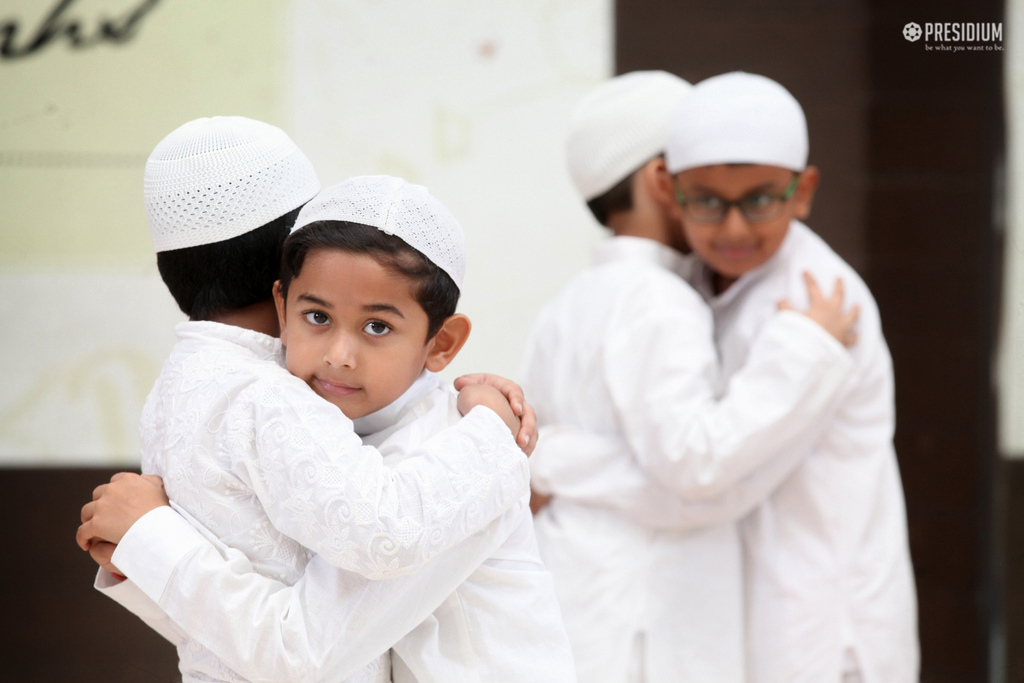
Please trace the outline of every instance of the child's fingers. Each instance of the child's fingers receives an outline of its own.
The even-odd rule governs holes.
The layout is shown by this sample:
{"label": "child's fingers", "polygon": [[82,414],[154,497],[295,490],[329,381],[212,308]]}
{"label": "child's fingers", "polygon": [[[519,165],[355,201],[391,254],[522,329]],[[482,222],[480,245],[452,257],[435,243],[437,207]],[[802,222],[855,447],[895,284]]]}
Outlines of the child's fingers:
{"label": "child's fingers", "polygon": [[477,374],[469,374],[468,375],[464,375],[457,378],[453,381],[453,387],[458,391],[471,384],[479,383]]}
{"label": "child's fingers", "polygon": [[522,389],[517,383],[500,376],[483,373],[476,373],[461,376],[453,382],[454,389],[459,390],[471,384],[482,384],[490,386],[496,389],[505,397],[516,416],[520,416],[525,402],[525,398]]}
{"label": "child's fingers", "polygon": [[860,311],[859,305],[855,304],[850,309],[844,317],[842,322],[847,325],[851,326],[856,323],[859,317]]}
{"label": "child's fingers", "polygon": [[93,535],[91,529],[91,522],[86,522],[80,525],[76,533],[76,542],[82,550],[88,551],[90,548],[90,542]]}
{"label": "child's fingers", "polygon": [[103,494],[108,485],[109,484],[101,484],[94,489],[92,496],[92,501],[98,500]]}
{"label": "child's fingers", "polygon": [[782,299],[777,302],[777,307],[779,311],[788,310],[794,310],[793,307],[788,300]]}
{"label": "child's fingers", "polygon": [[502,392],[506,397],[515,416],[522,419],[524,411],[525,397],[521,387],[514,383],[510,383],[515,388],[511,388],[508,393]]}
{"label": "child's fingers", "polygon": [[164,487],[162,478],[156,475],[147,475],[145,474],[140,476],[142,479],[156,486],[162,490]]}
{"label": "child's fingers", "polygon": [[81,522],[86,523],[92,519],[95,513],[96,501],[91,501],[83,506],[81,510]]}
{"label": "child's fingers", "polygon": [[528,404],[524,404],[520,421],[520,428],[516,438],[517,443],[524,452],[529,456],[535,448],[537,437],[536,415],[532,407]]}
{"label": "child's fingers", "polygon": [[842,279],[837,277],[834,286],[831,300],[841,305],[845,296],[844,283]]}
{"label": "child's fingers", "polygon": [[535,449],[538,441],[538,435],[535,429],[530,435],[525,445],[520,446],[526,456],[530,457]]}
{"label": "child's fingers", "polygon": [[115,544],[105,541],[100,541],[95,543],[89,548],[90,556],[98,565],[106,567],[111,564],[112,556],[116,548]]}
{"label": "child's fingers", "polygon": [[804,271],[803,276],[808,292],[810,302],[813,304],[824,299],[819,286],[816,280],[809,271]]}

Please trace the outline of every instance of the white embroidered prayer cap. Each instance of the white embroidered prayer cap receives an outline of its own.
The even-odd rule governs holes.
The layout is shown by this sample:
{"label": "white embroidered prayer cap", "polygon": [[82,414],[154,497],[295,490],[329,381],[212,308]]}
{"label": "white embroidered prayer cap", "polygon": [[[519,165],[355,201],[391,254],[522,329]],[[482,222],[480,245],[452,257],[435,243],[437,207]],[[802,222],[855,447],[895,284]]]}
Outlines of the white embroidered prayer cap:
{"label": "white embroidered prayer cap", "polygon": [[462,228],[450,211],[423,186],[411,184],[400,178],[382,175],[352,177],[339,184],[325,188],[302,208],[292,229],[293,233],[316,221],[346,221],[374,227],[387,234],[398,237],[448,274],[461,291],[466,265],[466,247]]}
{"label": "white embroidered prayer cap", "polygon": [[157,145],[147,160],[144,177],[144,196],[149,225],[155,251],[159,252],[220,242],[250,232],[297,208],[314,196],[321,187],[311,163],[284,131],[269,124],[239,116],[223,116],[192,120],[174,130]]}
{"label": "white embroidered prayer cap", "polygon": [[669,172],[674,174],[691,168],[726,163],[744,163],[776,166],[800,172],[806,168],[808,152],[808,139],[806,118],[800,104],[782,85],[766,77],[742,72],[732,72],[703,80],[696,84],[687,98],[681,101],[673,114],[666,152],[666,164]]}
{"label": "white embroidered prayer cap", "polygon": [[685,80],[664,71],[637,71],[615,77],[601,84],[579,102],[570,121],[566,152],[569,174],[584,200],[589,201],[605,193],[648,161],[664,153],[672,112],[691,87]]}

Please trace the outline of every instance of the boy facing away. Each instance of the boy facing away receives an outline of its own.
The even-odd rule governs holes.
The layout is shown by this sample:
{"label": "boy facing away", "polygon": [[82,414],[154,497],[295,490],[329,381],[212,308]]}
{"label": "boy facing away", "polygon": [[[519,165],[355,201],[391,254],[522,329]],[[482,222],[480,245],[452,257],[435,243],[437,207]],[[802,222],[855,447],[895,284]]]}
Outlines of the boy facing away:
{"label": "boy facing away", "polygon": [[[191,518],[210,538],[183,530],[179,515],[162,513],[164,527],[148,537],[167,551],[163,565],[151,551],[123,562],[140,586],[115,585],[110,591],[131,596],[131,590],[182,580],[183,612],[171,615],[180,626],[203,621],[208,603],[196,596],[217,583],[189,584],[186,570],[206,567],[212,541],[214,553],[287,584],[295,581],[312,567],[310,548],[320,551],[314,559],[375,578],[417,570],[434,555],[451,548],[441,566],[388,592],[368,590],[378,622],[361,625],[362,637],[332,672],[349,674],[382,652],[437,607],[465,577],[500,546],[512,525],[507,518],[527,490],[524,456],[511,440],[508,427],[491,410],[470,410],[465,420],[433,437],[395,467],[385,468],[379,451],[361,444],[348,419],[280,366],[280,345],[265,332],[277,332],[278,321],[266,276],[276,277],[282,242],[297,209],[317,190],[316,178],[304,157],[282,131],[255,121],[230,117],[195,121],[170,134],[156,149],[147,164],[146,195],[161,274],[192,320],[178,327],[179,340],[146,406],[143,423],[144,467],[162,474],[179,512]],[[237,680],[236,674],[197,640],[188,639],[157,611],[143,615],[177,638],[184,679]],[[357,603],[349,616],[359,614],[359,577],[330,577],[318,566],[317,600],[333,592],[336,607]],[[84,548],[94,539],[117,542],[123,533],[105,533],[100,524],[85,523],[78,534]],[[227,604],[232,619],[244,619],[251,606],[242,601]],[[252,648],[266,641],[265,632],[240,646]],[[279,632],[279,624],[262,622],[267,631]],[[158,601],[164,593],[158,588],[148,594]],[[409,592],[418,592],[418,602],[409,605]],[[101,585],[115,583],[101,572]]]}
{"label": "boy facing away", "polygon": [[808,216],[819,172],[807,163],[808,143],[806,121],[799,103],[779,83],[748,73],[729,73],[700,82],[674,113],[665,161],[672,178],[665,180],[666,207],[682,222],[688,243],[700,260],[692,281],[710,305],[725,379],[737,377],[752,360],[759,338],[773,321],[769,307],[779,298],[802,299],[800,273],[809,268],[825,277],[842,277],[853,300],[861,309],[857,344],[850,350],[857,369],[845,381],[827,415],[807,433],[796,469],[741,525],[744,540],[750,682],[845,681],[872,683],[909,683],[917,680],[919,663],[914,582],[908,547],[904,500],[893,444],[894,418],[892,365],[874,300],[859,275],[801,222]]}
{"label": "boy facing away", "polygon": [[666,173],[662,155],[673,109],[690,88],[685,82],[665,72],[637,72],[611,79],[581,101],[569,128],[568,153],[571,176],[597,218],[615,235],[596,248],[594,264],[575,277],[540,313],[528,346],[523,376],[544,433],[531,462],[535,488],[553,499],[535,518],[542,556],[553,575],[581,681],[617,683],[648,681],[741,682],[745,680],[741,559],[737,520],[760,502],[797,464],[792,454],[803,433],[822,417],[851,367],[850,355],[836,339],[846,340],[855,315],[843,315],[841,296],[826,302],[813,286],[808,316],[766,305],[769,321],[746,367],[722,394],[710,310],[685,280],[679,221],[659,198]]}

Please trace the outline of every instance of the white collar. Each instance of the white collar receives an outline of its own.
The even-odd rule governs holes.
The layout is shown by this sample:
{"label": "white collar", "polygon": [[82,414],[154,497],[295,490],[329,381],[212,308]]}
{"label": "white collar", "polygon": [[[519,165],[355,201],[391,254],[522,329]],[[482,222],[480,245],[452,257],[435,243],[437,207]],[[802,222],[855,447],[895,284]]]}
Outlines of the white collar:
{"label": "white collar", "polygon": [[671,247],[651,239],[631,236],[615,236],[596,245],[593,252],[593,260],[596,265],[618,261],[633,260],[654,264],[681,275],[688,273],[689,265],[684,255]]}
{"label": "white collar", "polygon": [[261,360],[271,360],[279,364],[283,363],[282,346],[279,338],[245,328],[211,321],[186,321],[176,325],[175,330],[177,337],[181,340],[194,340],[206,343],[213,341],[240,347],[248,351]]}
{"label": "white collar", "polygon": [[390,404],[368,415],[353,420],[355,433],[361,437],[379,432],[395,424],[406,407],[427,393],[439,387],[439,381],[436,375],[425,368],[422,373],[404,393]]}

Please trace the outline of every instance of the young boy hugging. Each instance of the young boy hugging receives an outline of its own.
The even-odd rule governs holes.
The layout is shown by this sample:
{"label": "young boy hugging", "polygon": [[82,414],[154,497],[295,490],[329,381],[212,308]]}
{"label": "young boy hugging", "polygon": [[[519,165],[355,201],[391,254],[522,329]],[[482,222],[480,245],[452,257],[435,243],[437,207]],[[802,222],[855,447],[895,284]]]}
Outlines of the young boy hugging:
{"label": "young boy hugging", "polygon": [[772,491],[796,466],[795,446],[826,412],[853,363],[843,346],[856,314],[843,314],[841,296],[826,302],[813,285],[807,316],[790,311],[777,312],[777,300],[764,305],[770,319],[746,368],[726,387],[720,385],[710,309],[684,279],[681,225],[660,199],[666,174],[663,152],[673,109],[691,87],[666,72],[634,72],[606,81],[580,102],[570,124],[567,149],[570,175],[596,217],[613,235],[595,249],[594,263],[578,275],[541,311],[528,344],[522,380],[536,406],[543,436],[531,461],[535,487],[553,500],[535,519],[542,557],[553,575],[581,681],[592,683],[645,681],[744,682],[742,565],[737,521]]}
{"label": "young boy hugging", "polygon": [[[248,604],[251,593],[232,603],[226,588],[239,582],[190,582],[191,574],[219,561],[291,585],[317,560],[317,599],[334,594],[336,610],[352,606],[346,617],[361,615],[361,580],[325,574],[321,562],[373,579],[413,572],[446,549],[446,562],[388,592],[370,592],[378,622],[346,624],[361,630],[334,673],[348,675],[370,662],[364,676],[386,675],[372,660],[443,602],[464,577],[495,551],[528,489],[528,467],[507,426],[492,410],[471,406],[482,402],[509,410],[490,387],[478,387],[459,399],[467,417],[410,450],[406,459],[386,467],[379,451],[361,442],[348,418],[282,367],[277,315],[271,291],[281,263],[281,246],[299,208],[318,191],[318,181],[307,159],[282,130],[236,116],[191,121],[167,136],[153,151],[145,171],[145,203],[162,277],[190,320],[177,328],[178,339],[145,406],[142,421],[143,470],[161,475],[177,512],[162,506],[131,529],[150,545],[117,561],[133,582],[120,583],[102,570],[97,584],[177,643],[184,680],[238,680],[233,660],[220,661],[204,640],[187,637],[191,623],[206,623],[211,591],[216,590],[229,617],[257,630],[237,648],[257,650],[281,624],[245,622],[260,605]],[[79,542],[120,541],[124,528],[115,534],[87,521],[79,531]],[[99,502],[83,509],[83,522],[103,506]],[[145,596],[167,609],[170,621]],[[224,628],[216,636],[231,640],[233,633]]]}
{"label": "young boy hugging", "polygon": [[808,216],[820,174],[807,164],[808,144],[806,121],[799,103],[778,83],[755,74],[729,73],[698,83],[674,114],[665,160],[672,178],[664,180],[667,205],[682,222],[688,243],[701,261],[692,282],[710,304],[714,317],[716,339],[725,378],[736,378],[752,360],[758,340],[772,322],[771,306],[779,299],[802,300],[801,272],[810,269],[825,277],[842,277],[852,300],[861,308],[857,343],[851,350],[857,368],[845,381],[827,415],[807,433],[795,471],[743,523],[748,630],[749,680],[758,683],[782,681],[852,681],[900,683],[918,680],[915,589],[908,547],[904,500],[893,445],[894,418],[892,365],[874,300],[860,276],[800,221]]}
{"label": "young boy hugging", "polygon": [[[281,278],[275,293],[287,368],[352,420],[365,443],[379,447],[388,465],[395,465],[460,417],[457,394],[432,374],[446,367],[467,339],[470,329],[469,319],[455,312],[466,264],[462,229],[447,209],[423,188],[389,176],[356,177],[323,191],[302,209],[291,235],[285,242]],[[429,619],[393,647],[395,681],[574,681],[572,660],[550,577],[539,559],[526,495],[513,512],[517,523],[501,547],[459,586]],[[494,392],[507,421],[515,420],[505,400]]]}

